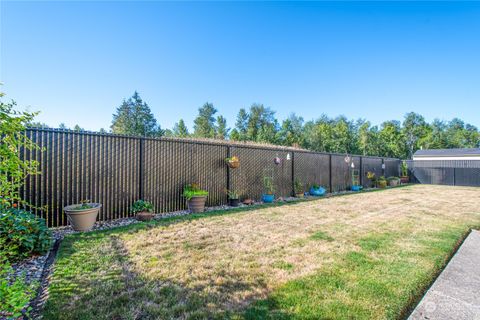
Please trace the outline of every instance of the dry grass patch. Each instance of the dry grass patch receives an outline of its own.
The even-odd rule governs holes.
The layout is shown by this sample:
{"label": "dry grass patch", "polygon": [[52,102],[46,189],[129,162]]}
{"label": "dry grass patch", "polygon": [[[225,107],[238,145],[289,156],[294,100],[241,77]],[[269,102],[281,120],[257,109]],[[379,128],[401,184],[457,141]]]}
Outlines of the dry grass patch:
{"label": "dry grass patch", "polygon": [[46,318],[62,318],[63,313],[80,318],[90,318],[88,310],[100,318],[256,318],[395,318],[402,314],[445,261],[456,243],[470,227],[480,225],[478,205],[480,189],[471,188],[416,185],[403,188],[331,198],[297,204],[167,223],[147,228],[133,227],[115,231],[87,234],[69,238],[62,246],[51,288],[52,295],[47,305]]}

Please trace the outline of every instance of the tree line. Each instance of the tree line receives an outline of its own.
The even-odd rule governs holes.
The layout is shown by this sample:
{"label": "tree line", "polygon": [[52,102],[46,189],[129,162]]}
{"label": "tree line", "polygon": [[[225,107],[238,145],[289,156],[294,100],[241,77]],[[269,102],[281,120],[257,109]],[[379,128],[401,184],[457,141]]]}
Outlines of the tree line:
{"label": "tree line", "polygon": [[[480,132],[476,127],[457,118],[447,121],[436,119],[429,124],[422,115],[414,112],[407,113],[402,121],[391,120],[375,125],[364,119],[351,120],[343,116],[332,118],[322,114],[317,120],[305,121],[302,117],[292,114],[281,122],[275,117],[275,111],[261,104],[254,103],[248,108],[240,108],[233,128],[228,128],[226,120],[211,103],[206,103],[199,108],[191,132],[182,118],[170,129],[162,129],[147,104],[136,91],[132,97],[123,101],[113,115],[111,133],[155,137],[163,136],[184,138],[189,137],[197,138],[226,139],[237,141],[248,141],[298,147],[321,152],[343,153],[402,158],[411,158],[414,152],[420,149],[455,148],[472,148],[480,146]],[[78,125],[74,130],[82,130]]]}

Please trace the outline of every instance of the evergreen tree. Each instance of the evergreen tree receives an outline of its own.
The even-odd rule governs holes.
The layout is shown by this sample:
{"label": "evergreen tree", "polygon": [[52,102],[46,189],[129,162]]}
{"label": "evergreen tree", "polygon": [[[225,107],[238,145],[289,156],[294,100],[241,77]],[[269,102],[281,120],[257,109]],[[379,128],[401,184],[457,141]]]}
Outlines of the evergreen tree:
{"label": "evergreen tree", "polygon": [[230,129],[228,127],[227,129],[227,124],[226,120],[223,116],[219,116],[217,117],[216,134],[216,138],[219,139],[224,140],[228,138],[228,133]]}
{"label": "evergreen tree", "polygon": [[198,109],[198,115],[194,121],[194,135],[197,137],[210,138],[214,138],[216,132],[214,115],[215,115],[217,111],[212,104],[207,102],[203,106]]}
{"label": "evergreen tree", "polygon": [[180,119],[174,126],[172,135],[176,137],[180,137],[185,138],[183,137],[188,137],[189,135],[188,129],[183,119]]}
{"label": "evergreen tree", "polygon": [[248,139],[247,134],[247,130],[248,126],[249,116],[245,109],[241,108],[238,113],[235,125],[235,131],[236,132],[232,131],[232,135],[233,135],[232,139],[237,140],[246,140]]}
{"label": "evergreen tree", "polygon": [[117,109],[116,114],[114,114],[111,127],[112,133],[121,134],[152,137],[154,136],[162,136],[162,131],[151,111],[150,107],[141,98],[139,94],[135,91],[132,97],[122,103]]}

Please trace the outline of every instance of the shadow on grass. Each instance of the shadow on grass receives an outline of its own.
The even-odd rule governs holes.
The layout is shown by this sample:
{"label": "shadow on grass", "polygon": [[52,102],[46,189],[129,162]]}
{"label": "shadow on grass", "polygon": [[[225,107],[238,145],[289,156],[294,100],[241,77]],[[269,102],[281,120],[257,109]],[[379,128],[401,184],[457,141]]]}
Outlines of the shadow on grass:
{"label": "shadow on grass", "polygon": [[[204,278],[194,287],[171,278],[152,279],[137,271],[123,242],[116,234],[100,239],[91,234],[88,241],[79,241],[74,238],[68,239],[62,244],[54,277],[50,289],[50,296],[43,313],[44,319],[199,319],[236,319],[243,318],[242,313],[249,303],[263,297],[267,286],[258,279],[253,279],[254,282],[244,281],[245,277],[232,270],[222,270],[222,281],[218,283],[218,277],[213,274]],[[91,252],[100,250],[93,259]],[[98,247],[89,251],[88,245]]]}

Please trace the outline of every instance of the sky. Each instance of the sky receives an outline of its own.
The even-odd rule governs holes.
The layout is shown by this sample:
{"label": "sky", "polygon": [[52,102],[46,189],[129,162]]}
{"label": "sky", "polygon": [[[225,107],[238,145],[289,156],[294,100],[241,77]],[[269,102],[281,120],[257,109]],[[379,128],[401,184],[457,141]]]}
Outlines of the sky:
{"label": "sky", "polygon": [[333,117],[344,115],[351,119],[364,118],[376,124],[393,119],[401,120],[406,112],[413,111],[423,114],[427,120],[460,118],[480,128],[480,2],[167,2],[89,1],[21,2],[0,0],[0,80],[3,84],[0,90],[16,101],[19,107],[41,112],[37,120],[53,127],[63,123],[72,128],[76,123],[88,130],[108,129],[116,108],[136,90],[149,105],[162,128],[170,128],[182,117],[191,128],[198,108],[211,101],[232,128],[239,109],[259,102],[275,110],[278,118],[283,119],[293,112],[307,120],[314,119],[324,114]]}

